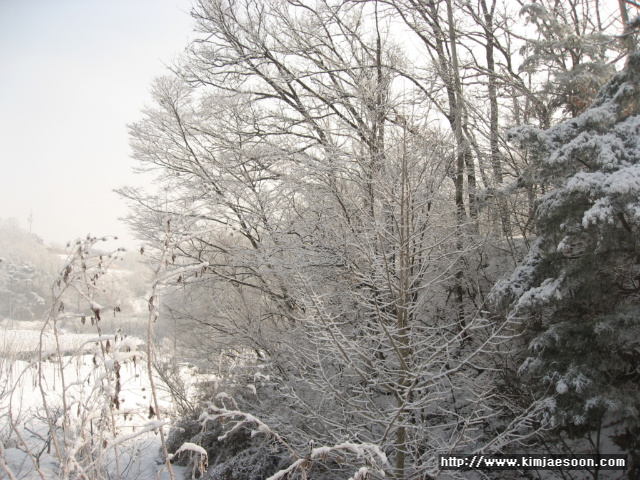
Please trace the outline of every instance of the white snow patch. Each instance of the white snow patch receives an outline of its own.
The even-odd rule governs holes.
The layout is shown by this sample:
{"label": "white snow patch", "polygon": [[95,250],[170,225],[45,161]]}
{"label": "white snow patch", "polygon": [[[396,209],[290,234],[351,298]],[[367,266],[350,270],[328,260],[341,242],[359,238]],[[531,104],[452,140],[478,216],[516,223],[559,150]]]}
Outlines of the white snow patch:
{"label": "white snow patch", "polygon": [[568,392],[568,387],[567,383],[563,380],[561,380],[557,382],[556,386],[556,390],[558,394],[564,394]]}

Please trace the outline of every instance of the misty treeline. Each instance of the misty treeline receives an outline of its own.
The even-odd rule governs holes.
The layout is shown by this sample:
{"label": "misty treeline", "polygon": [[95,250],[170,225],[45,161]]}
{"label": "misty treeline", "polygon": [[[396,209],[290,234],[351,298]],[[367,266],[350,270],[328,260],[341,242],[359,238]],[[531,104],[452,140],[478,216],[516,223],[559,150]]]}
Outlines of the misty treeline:
{"label": "misty treeline", "polygon": [[0,275],[0,318],[25,319],[41,318],[46,310],[46,298],[57,264],[52,260],[42,239],[23,230],[18,225],[18,221],[13,219],[5,220],[0,220]]}
{"label": "misty treeline", "polygon": [[[153,82],[153,101],[129,130],[136,168],[156,175],[151,189],[120,188],[131,207],[129,222],[144,245],[140,252],[155,262],[154,288],[149,297],[149,333],[155,320],[173,337],[175,356],[209,370],[230,364],[224,392],[219,384],[204,386],[198,402],[181,394],[179,376],[166,368],[164,380],[178,397],[185,423],[202,421],[205,431],[182,439],[194,452],[199,441],[205,447],[211,467],[204,478],[249,478],[247,462],[225,477],[216,463],[225,433],[206,433],[208,419],[236,418],[235,434],[247,426],[277,445],[265,452],[245,439],[245,446],[273,457],[254,478],[365,478],[422,479],[470,473],[440,470],[439,453],[628,453],[631,460],[639,459],[638,324],[640,317],[640,169],[639,126],[640,58],[634,55],[634,22],[622,26],[626,11],[599,0],[515,1],[461,0],[199,0],[192,11],[196,35],[170,73]],[[163,454],[181,446],[174,434]],[[586,472],[546,473],[570,478]],[[596,479],[603,473],[596,469],[585,473]],[[626,474],[638,478],[634,466]]]}
{"label": "misty treeline", "polygon": [[[47,246],[39,236],[21,228],[15,218],[0,219],[0,319],[23,321],[40,321],[51,307],[51,286],[67,256],[67,252],[63,246],[53,245]],[[107,276],[101,280],[101,288],[95,294],[96,301],[102,304],[114,304],[117,300],[123,313],[129,316],[134,316],[137,305],[148,289],[150,273],[146,265],[139,261],[139,255],[135,252],[122,253]],[[77,293],[67,292],[64,300],[69,304],[78,306],[81,298]],[[82,330],[82,326],[69,324],[76,331]]]}

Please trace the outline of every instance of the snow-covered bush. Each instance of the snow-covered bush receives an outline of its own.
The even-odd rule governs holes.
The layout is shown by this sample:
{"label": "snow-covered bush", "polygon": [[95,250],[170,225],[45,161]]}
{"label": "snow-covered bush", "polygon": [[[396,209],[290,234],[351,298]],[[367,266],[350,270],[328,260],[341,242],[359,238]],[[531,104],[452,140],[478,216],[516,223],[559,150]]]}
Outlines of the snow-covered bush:
{"label": "snow-covered bush", "polygon": [[[171,452],[175,452],[171,457],[174,463],[188,465],[192,478],[203,473],[201,478],[209,480],[264,480],[321,478],[327,480],[353,478],[353,470],[357,469],[356,477],[365,478],[369,472],[384,476],[383,468],[387,463],[386,456],[379,447],[369,444],[345,442],[340,444],[313,448],[313,443],[303,452],[298,452],[282,437],[254,415],[235,409],[228,409],[223,405],[237,406],[235,399],[221,391],[213,401],[202,405],[202,412],[197,418],[193,416],[180,421],[167,439],[167,445]],[[201,472],[200,457],[207,457],[209,467],[205,473]],[[190,451],[200,455],[189,455]]]}

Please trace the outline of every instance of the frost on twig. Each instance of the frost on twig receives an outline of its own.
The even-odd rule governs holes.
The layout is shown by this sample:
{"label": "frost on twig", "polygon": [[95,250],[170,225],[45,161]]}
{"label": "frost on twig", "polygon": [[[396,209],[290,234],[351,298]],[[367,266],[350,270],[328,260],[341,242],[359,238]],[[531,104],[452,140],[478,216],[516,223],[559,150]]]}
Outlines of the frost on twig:
{"label": "frost on twig", "polygon": [[205,474],[204,473],[208,464],[208,455],[205,449],[198,445],[190,442],[185,442],[176,452],[174,455],[170,455],[168,459],[171,459],[176,456],[177,456],[183,452],[190,452],[196,456],[195,466],[197,467],[193,469],[192,477],[195,478],[196,472],[197,471],[199,475]]}

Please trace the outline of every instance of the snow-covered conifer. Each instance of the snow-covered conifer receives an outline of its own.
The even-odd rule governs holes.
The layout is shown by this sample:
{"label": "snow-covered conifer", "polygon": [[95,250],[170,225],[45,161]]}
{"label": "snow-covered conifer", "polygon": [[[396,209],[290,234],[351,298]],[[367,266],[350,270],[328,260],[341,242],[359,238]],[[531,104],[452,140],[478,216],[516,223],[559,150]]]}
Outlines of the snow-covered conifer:
{"label": "snow-covered conifer", "polygon": [[640,127],[640,55],[631,56],[625,69],[614,77],[599,93],[591,107],[579,116],[544,131],[528,126],[519,127],[511,132],[511,140],[534,158],[530,181],[539,183],[547,192],[538,200],[536,215],[537,242],[509,279],[498,286],[496,298],[509,317],[524,319],[529,346],[528,356],[520,369],[520,374],[535,381],[544,394],[557,396],[552,417],[557,424],[570,427],[573,431],[598,427],[604,419],[622,422],[637,422],[640,397],[638,386],[640,312]]}

